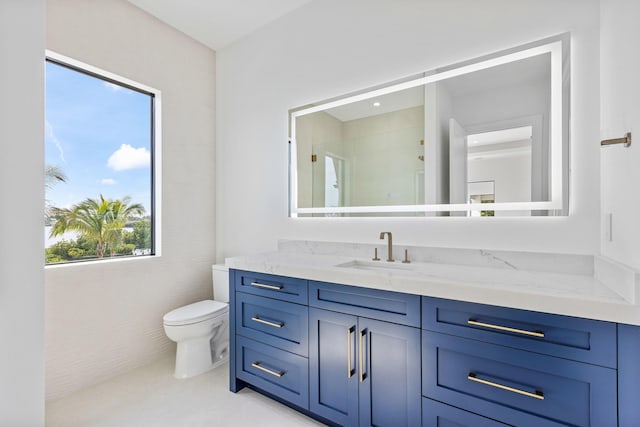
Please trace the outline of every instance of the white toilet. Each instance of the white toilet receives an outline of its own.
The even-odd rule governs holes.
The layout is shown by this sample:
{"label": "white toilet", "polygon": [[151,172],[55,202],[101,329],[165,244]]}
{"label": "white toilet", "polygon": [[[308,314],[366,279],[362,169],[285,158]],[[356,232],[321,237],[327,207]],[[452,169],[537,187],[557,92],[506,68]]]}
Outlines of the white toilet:
{"label": "white toilet", "polygon": [[174,376],[180,379],[195,376],[207,371],[225,362],[229,356],[228,307],[229,294],[228,279],[228,269],[223,265],[214,265],[212,268],[214,299],[201,301],[172,310],[163,316],[163,324],[166,335],[177,344],[176,360]]}

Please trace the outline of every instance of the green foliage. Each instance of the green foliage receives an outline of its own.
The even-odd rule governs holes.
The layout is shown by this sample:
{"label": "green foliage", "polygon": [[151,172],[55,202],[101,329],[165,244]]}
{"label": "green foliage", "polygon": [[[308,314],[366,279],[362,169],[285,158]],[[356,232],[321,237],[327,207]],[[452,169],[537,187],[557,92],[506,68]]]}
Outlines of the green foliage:
{"label": "green foliage", "polygon": [[[51,238],[71,230],[78,232],[79,236],[76,240],[64,240],[56,243],[45,249],[45,260],[47,264],[99,258],[110,256],[132,255],[135,249],[147,249],[151,247],[151,223],[149,218],[138,219],[135,215],[140,215],[145,211],[141,204],[130,204],[130,198],[126,197],[120,200],[103,199],[102,194],[99,199],[87,199],[67,209],[53,208],[54,220],[51,231]],[[132,232],[125,231],[124,228],[130,220],[136,221],[131,223]]]}
{"label": "green foliage", "polygon": [[133,244],[126,244],[126,243],[120,245],[116,247],[114,251],[116,255],[131,255],[133,254],[133,250],[137,247]]}
{"label": "green foliage", "polygon": [[45,261],[47,264],[74,261],[96,257],[95,246],[95,242],[92,241],[81,236],[76,240],[63,240],[56,243],[45,249]]}
{"label": "green foliage", "polygon": [[125,234],[123,240],[125,244],[130,244],[134,245],[134,249],[146,249],[151,247],[151,223],[150,218],[144,218],[131,224],[130,224],[134,231]]}
{"label": "green foliage", "polygon": [[116,255],[116,248],[122,244],[123,234],[123,229],[130,217],[144,214],[144,207],[140,204],[130,204],[130,196],[115,200],[105,199],[101,194],[98,200],[89,198],[67,209],[57,208],[53,209],[54,222],[51,229],[51,237],[58,236],[70,230],[77,231],[83,236],[96,242],[95,251],[97,258],[103,258],[108,250],[111,256]]}

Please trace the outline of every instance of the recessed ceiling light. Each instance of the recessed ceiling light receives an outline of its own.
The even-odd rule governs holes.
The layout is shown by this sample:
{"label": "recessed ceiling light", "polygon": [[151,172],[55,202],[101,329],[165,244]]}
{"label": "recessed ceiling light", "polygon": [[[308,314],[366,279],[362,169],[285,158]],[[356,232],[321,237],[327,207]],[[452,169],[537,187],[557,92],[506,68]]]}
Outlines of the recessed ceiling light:
{"label": "recessed ceiling light", "polygon": [[379,107],[381,105],[380,102],[374,102],[373,105],[375,107]]}

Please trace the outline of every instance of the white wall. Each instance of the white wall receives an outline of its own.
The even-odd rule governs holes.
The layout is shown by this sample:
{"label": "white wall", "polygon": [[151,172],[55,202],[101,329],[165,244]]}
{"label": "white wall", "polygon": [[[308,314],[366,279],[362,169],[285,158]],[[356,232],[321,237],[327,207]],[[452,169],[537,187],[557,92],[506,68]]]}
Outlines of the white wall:
{"label": "white wall", "polygon": [[[275,249],[278,238],[371,242],[376,241],[380,231],[392,230],[399,244],[586,253],[596,253],[599,247],[599,147],[594,142],[598,137],[599,2],[595,0],[521,0],[456,1],[436,0],[418,2],[410,0],[325,0],[312,2],[217,53],[218,156],[217,167],[217,258]],[[490,53],[561,33],[572,30],[571,215],[567,217],[495,218],[421,218],[353,219],[287,218],[287,111],[292,108],[351,92],[405,76]]]}
{"label": "white wall", "polygon": [[[637,48],[640,38],[640,28],[637,21],[640,17],[640,3],[636,0],[602,0],[601,5],[601,100],[601,139],[620,138],[630,131],[635,139],[630,147],[626,148],[620,145],[601,148],[602,200],[602,236],[601,251],[605,255],[640,270],[640,81],[637,77],[640,73],[640,53]],[[609,214],[613,214],[612,239],[609,235],[609,225],[607,219]],[[592,144],[599,145],[596,139]]]}
{"label": "white wall", "polygon": [[0,315],[0,426],[37,426],[44,423],[44,286],[42,233],[43,209],[43,170],[44,154],[43,149],[44,119],[43,103],[44,95],[44,65],[42,60],[45,44],[45,0],[4,0],[0,4],[0,143],[2,150],[0,157],[0,195],[2,206],[0,212]]}
{"label": "white wall", "polygon": [[[164,333],[161,320],[164,313],[183,304],[212,297],[211,266],[215,256],[214,146],[215,140],[215,53],[124,1],[47,0],[47,48],[54,51],[155,88],[162,92],[162,257],[46,268],[46,393],[48,398],[54,398],[167,355],[176,348]],[[38,213],[34,226],[38,231],[38,249],[42,246],[42,214]],[[44,261],[38,251],[39,265]]]}

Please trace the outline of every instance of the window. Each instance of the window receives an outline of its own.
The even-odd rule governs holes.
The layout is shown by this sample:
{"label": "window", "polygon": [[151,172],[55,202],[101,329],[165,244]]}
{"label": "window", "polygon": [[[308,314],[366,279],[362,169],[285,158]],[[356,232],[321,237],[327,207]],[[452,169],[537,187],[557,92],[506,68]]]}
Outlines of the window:
{"label": "window", "polygon": [[51,52],[46,59],[45,144],[45,222],[44,231],[45,261],[46,265],[83,261],[159,254],[158,213],[159,116],[160,93],[153,89]]}

